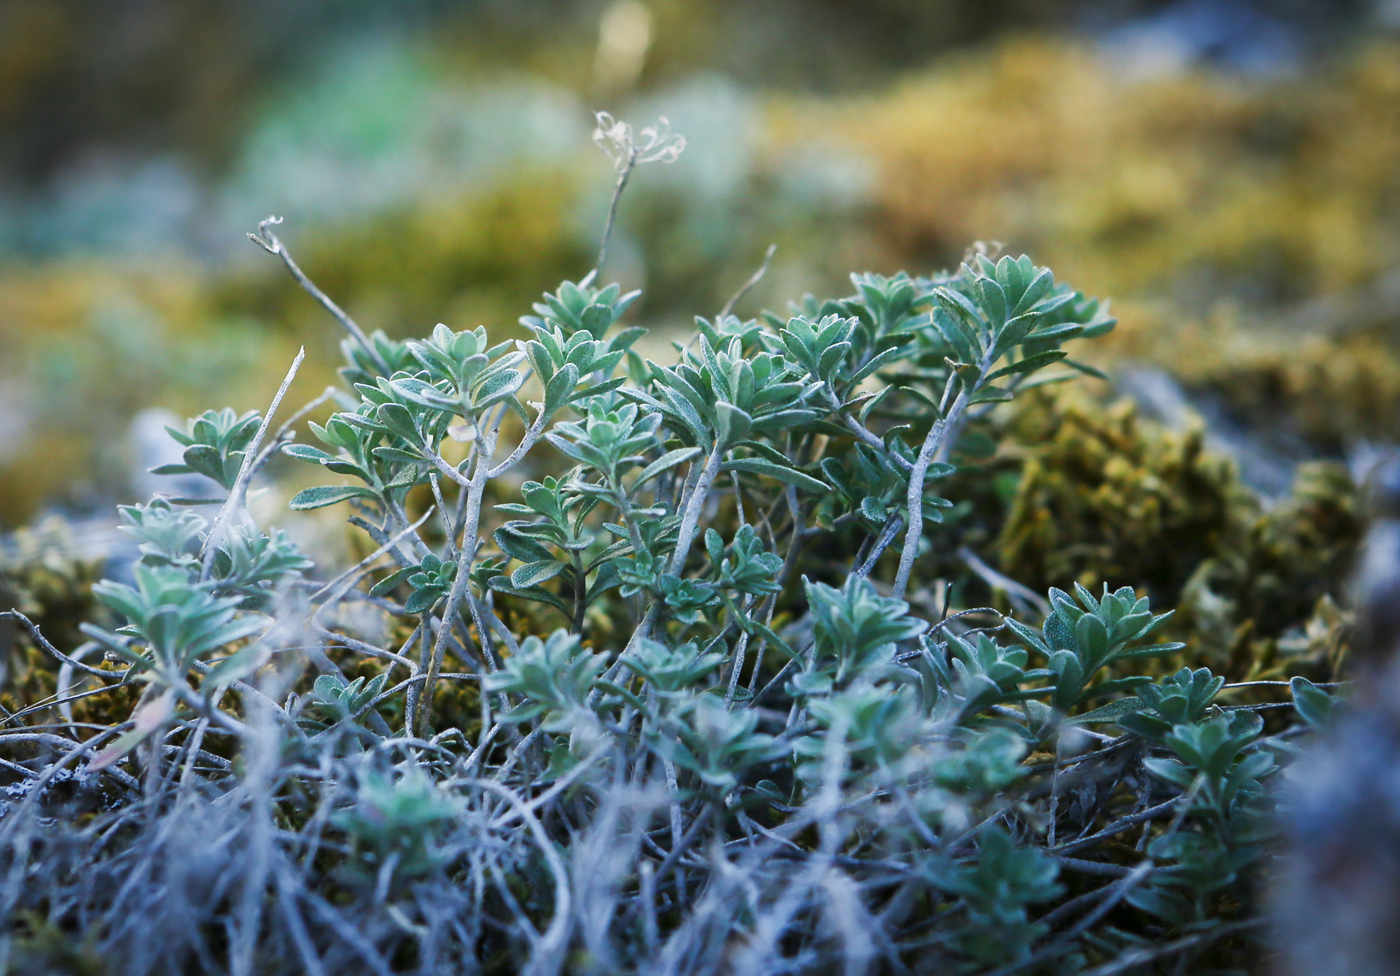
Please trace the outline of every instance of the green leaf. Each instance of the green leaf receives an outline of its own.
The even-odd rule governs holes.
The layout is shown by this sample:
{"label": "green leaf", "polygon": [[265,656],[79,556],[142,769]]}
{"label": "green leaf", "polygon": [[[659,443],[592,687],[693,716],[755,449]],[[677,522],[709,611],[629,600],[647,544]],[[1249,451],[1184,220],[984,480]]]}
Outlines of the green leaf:
{"label": "green leaf", "polygon": [[152,734],[154,730],[132,730],[121,735],[108,747],[92,759],[86,769],[90,772],[95,772],[114,764]]}
{"label": "green leaf", "polygon": [[855,386],[888,363],[898,358],[904,354],[904,348],[897,346],[883,351],[872,358],[862,367],[850,376],[849,383]]}
{"label": "green leaf", "polygon": [[415,446],[419,445],[421,441],[421,436],[414,424],[412,416],[406,408],[400,404],[391,402],[382,404],[376,410],[379,421],[389,429],[409,443]]}
{"label": "green leaf", "polygon": [[1335,702],[1329,694],[1304,677],[1299,676],[1291,679],[1290,683],[1295,709],[1307,724],[1315,728],[1325,727],[1331,719]]}
{"label": "green leaf", "polygon": [[759,621],[741,616],[737,618],[740,627],[747,632],[755,633],[782,653],[791,661],[800,662],[802,656],[775,632]]}
{"label": "green leaf", "polygon": [[697,447],[687,447],[668,452],[644,468],[631,487],[635,490],[639,488],[644,484],[670,468],[685,462],[701,453],[701,449]]}
{"label": "green leaf", "polygon": [[566,404],[579,379],[579,371],[577,366],[571,363],[567,363],[546,383],[543,405],[543,412],[546,417],[551,417]]}
{"label": "green leaf", "polygon": [[716,429],[718,448],[724,449],[745,438],[752,427],[753,421],[747,412],[725,401],[718,401],[715,406],[717,420]]}
{"label": "green leaf", "polygon": [[1054,350],[1029,356],[995,371],[987,377],[987,381],[991,382],[1003,377],[1023,373],[1029,373],[1066,358],[1067,353],[1062,350]]}
{"label": "green leaf", "polygon": [[1079,372],[1092,377],[1103,380],[1107,380],[1108,376],[1102,371],[1094,367],[1084,363],[1073,360],[1065,359],[1065,365]]}
{"label": "green leaf", "polygon": [[414,591],[406,602],[404,612],[408,614],[420,614],[429,611],[444,594],[436,587]]}
{"label": "green leaf", "polygon": [[378,499],[378,495],[369,489],[355,486],[321,486],[302,490],[293,497],[288,506],[295,511],[310,510],[327,506],[353,498]]}
{"label": "green leaf", "polygon": [[271,649],[259,642],[249,644],[215,664],[204,676],[205,683],[213,685],[226,685],[242,679],[253,673],[271,658]]}
{"label": "green leaf", "polygon": [[555,559],[548,559],[527,563],[517,568],[511,573],[510,579],[512,587],[520,590],[524,590],[537,585],[555,577],[566,568],[565,564]]}
{"label": "green leaf", "polygon": [[408,566],[398,570],[381,580],[370,589],[370,596],[385,596],[415,573],[420,571],[418,566]]}
{"label": "green leaf", "polygon": [[707,431],[704,421],[694,407],[686,398],[669,387],[661,387],[659,391],[678,415],[684,426],[698,442],[704,443],[708,440]]}
{"label": "green leaf", "polygon": [[578,319],[582,329],[599,338],[614,321],[612,306],[594,303],[585,307]]}
{"label": "green leaf", "polygon": [[559,597],[542,587],[536,586],[525,589],[517,588],[511,585],[509,576],[494,576],[489,581],[490,589],[512,596],[544,603],[552,606],[567,615],[571,615],[572,611]]}
{"label": "green leaf", "polygon": [[416,454],[396,448],[386,447],[375,447],[372,452],[375,457],[393,464],[400,464],[415,465],[423,463],[425,459],[422,454]]}
{"label": "green leaf", "polygon": [[1046,295],[1049,293],[1054,284],[1054,275],[1048,268],[1043,268],[1038,271],[1033,280],[1027,284],[1013,311],[1018,314],[1031,308]]}
{"label": "green leaf", "polygon": [[722,471],[739,471],[764,475],[812,492],[825,492],[830,490],[826,484],[793,468],[762,459],[752,458],[742,458],[724,462],[721,466]]}
{"label": "green leaf", "polygon": [[1114,654],[1114,661],[1162,656],[1184,648],[1185,644],[1181,642],[1168,642],[1133,648]]}
{"label": "green leaf", "polygon": [[[333,456],[324,451],[310,445],[293,443],[283,446],[282,451],[285,455],[301,460],[318,463],[333,460]],[[163,473],[158,471],[155,473]]]}
{"label": "green leaf", "polygon": [[1147,707],[1146,703],[1136,697],[1125,697],[1069,719],[1066,724],[1071,725],[1088,724],[1115,721],[1128,715],[1142,711]]}
{"label": "green leaf", "polygon": [[940,287],[934,290],[934,296],[938,303],[956,319],[960,319],[970,325],[980,328],[982,324],[981,314],[974,303],[960,292],[947,287]]}
{"label": "green leaf", "polygon": [[1026,337],[1026,342],[1039,342],[1053,339],[1063,341],[1076,336],[1083,331],[1083,326],[1077,323],[1063,323],[1029,333]]}
{"label": "green leaf", "polygon": [[1081,662],[1086,665],[1086,669],[1091,671],[1104,663],[1109,649],[1107,628],[1098,616],[1086,613],[1078,621],[1075,626],[1076,641],[1080,650]]}
{"label": "green leaf", "polygon": [[1006,295],[1000,284],[990,277],[978,278],[978,285],[981,293],[982,303],[991,326],[994,330],[998,330],[1005,324],[1008,312]]}
{"label": "green leaf", "polygon": [[969,398],[968,403],[975,404],[989,402],[1006,402],[1013,399],[1012,392],[1003,388],[992,386],[986,386],[981,388]]}

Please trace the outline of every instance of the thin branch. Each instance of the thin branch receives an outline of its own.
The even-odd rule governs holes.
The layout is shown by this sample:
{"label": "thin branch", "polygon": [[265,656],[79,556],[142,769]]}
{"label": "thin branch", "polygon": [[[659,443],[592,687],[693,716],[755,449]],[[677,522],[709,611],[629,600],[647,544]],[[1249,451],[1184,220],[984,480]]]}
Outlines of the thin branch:
{"label": "thin branch", "polygon": [[777,248],[776,243],[771,243],[767,249],[761,265],[741,287],[731,297],[720,311],[718,318],[722,319],[731,314],[732,310],[745,295],[762,280],[768,270]]}
{"label": "thin branch", "polygon": [[1112,961],[1101,966],[1083,972],[1079,976],[1120,976],[1155,960],[1171,956],[1195,947],[1207,945],[1222,938],[1262,927],[1266,919],[1251,919],[1239,922],[1225,924],[1198,933],[1153,946],[1127,950]]}
{"label": "thin branch", "polygon": [[305,356],[305,348],[301,347],[272,401],[247,449],[238,474],[228,496],[205,537],[200,553],[202,559],[201,580],[207,579],[211,571],[217,547],[225,530],[227,521],[243,502],[262,440],[281,402],[294,379]]}
{"label": "thin branch", "polygon": [[259,233],[247,233],[248,238],[268,252],[280,258],[298,284],[305,290],[338,321],[363,349],[381,372],[387,375],[388,367],[373,344],[353,319],[311,281],[293,259],[283,243],[269,228],[282,223],[282,218],[271,216],[259,223]]}
{"label": "thin branch", "polygon": [[600,273],[604,265],[620,199],[624,191],[631,174],[636,166],[638,151],[634,148],[629,150],[627,158],[620,171],[619,177],[615,185],[604,227],[597,257],[591,278]]}
{"label": "thin branch", "polygon": [[870,550],[865,558],[851,575],[857,578],[864,578],[869,576],[879,559],[890,545],[903,526],[903,517],[895,514],[888,518],[882,530],[871,545]]}
{"label": "thin branch", "polygon": [[992,971],[984,976],[1007,976],[1033,969],[1056,958],[1069,946],[1122,901],[1133,889],[1151,874],[1156,865],[1149,860],[1141,863],[1129,871],[1118,881],[1108,889],[1103,900],[1073,926],[1021,961]]}
{"label": "thin branch", "polygon": [[992,568],[967,546],[961,546],[958,551],[959,558],[977,575],[993,588],[1004,590],[1022,613],[1032,608],[1042,616],[1048,616],[1051,608],[1046,600],[1028,587]]}
{"label": "thin branch", "polygon": [[0,611],[0,620],[9,619],[18,622],[35,642],[39,649],[63,664],[88,674],[108,679],[124,679],[124,674],[100,669],[86,664],[73,658],[54,647],[42,634],[37,625],[19,610]]}

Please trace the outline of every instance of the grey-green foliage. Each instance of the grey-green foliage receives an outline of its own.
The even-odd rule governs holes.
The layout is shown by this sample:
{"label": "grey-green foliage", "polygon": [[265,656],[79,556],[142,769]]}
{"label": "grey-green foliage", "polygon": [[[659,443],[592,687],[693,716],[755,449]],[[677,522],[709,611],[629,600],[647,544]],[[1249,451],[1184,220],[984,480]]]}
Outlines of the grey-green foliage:
{"label": "grey-green foliage", "polygon": [[[326,482],[293,497],[294,511],[344,504],[378,549],[364,564],[324,586],[301,579],[313,567],[278,530],[259,530],[234,496],[213,523],[170,498],[123,509],[124,529],[141,547],[132,585],[107,581],[96,589],[122,625],[86,630],[153,689],[108,767],[147,763],[146,789],[161,789],[163,763],[199,767],[209,795],[264,783],[252,808],[282,819],[259,844],[287,844],[306,872],[265,920],[287,951],[435,960],[448,950],[487,969],[590,972],[715,971],[734,949],[752,972],[852,970],[1077,972],[1149,941],[1184,959],[1206,951],[1258,871],[1280,743],[1204,668],[1153,681],[1144,666],[1183,647],[1151,637],[1167,619],[1132,589],[1052,591],[1044,620],[1014,620],[984,608],[936,607],[924,569],[947,506],[934,484],[968,463],[964,445],[997,406],[1032,386],[1095,370],[1067,358],[1066,344],[1112,328],[1106,309],[1023,258],[977,256],[953,272],[929,277],[857,275],[846,298],[800,301],[788,316],[704,318],[670,363],[647,362],[632,349],[643,330],[618,324],[638,294],[586,279],[564,283],[521,320],[525,339],[492,342],[483,327],[401,342],[351,329],[335,412],[309,429],[321,446],[278,442],[283,454],[318,467]],[[207,412],[181,434],[186,464],[232,491],[262,418]],[[397,626],[391,647],[326,621],[359,580],[358,598]],[[204,756],[195,737],[211,727],[247,752],[247,781]],[[1294,683],[1295,708],[1309,724],[1326,722],[1332,698],[1312,685]],[[302,918],[298,892],[320,906],[315,940],[285,919]],[[383,662],[372,680],[337,673],[358,655]],[[354,905],[366,944],[349,939],[337,906]],[[302,696],[286,692],[308,660],[320,673]],[[314,851],[334,850],[343,870],[317,868]],[[443,702],[471,721],[441,729]],[[450,902],[457,929],[433,912]]]}
{"label": "grey-green foliage", "polygon": [[949,870],[939,878],[939,888],[961,900],[967,923],[956,933],[956,943],[961,952],[976,963],[995,964],[1009,957],[1024,956],[1037,938],[1044,934],[1045,926],[1031,920],[1029,914],[1033,906],[1053,899],[1064,891],[1057,881],[1058,870],[1053,858],[1039,851],[1020,847],[1005,830],[991,826],[980,835],[976,857]]}
{"label": "grey-green foliage", "polygon": [[404,605],[405,613],[420,614],[436,606],[450,591],[457,572],[457,563],[443,560],[433,553],[424,553],[420,563],[408,565],[380,580],[369,592],[373,597],[389,593],[402,584],[406,584],[411,592]]}
{"label": "grey-green foliage", "polygon": [[347,683],[341,678],[331,675],[319,675],[314,682],[308,704],[313,711],[326,723],[352,721],[361,715],[383,690],[388,676],[386,671],[367,681],[362,675]]}
{"label": "grey-green foliage", "polygon": [[[140,556],[132,571],[132,585],[105,579],[93,587],[94,595],[123,622],[114,630],[83,622],[81,630],[127,667],[125,678],[145,683],[160,707],[134,714],[136,728],[122,737],[108,759],[124,754],[159,731],[182,712],[212,710],[211,697],[246,677],[268,660],[273,648],[264,639],[275,623],[276,604],[313,564],[280,528],[264,533],[247,520],[234,524],[215,536],[209,520],[160,496],[143,505],[121,506],[122,532],[136,542]],[[254,412],[237,424],[248,432],[235,440],[246,449],[261,418]],[[197,432],[209,418],[232,419],[231,410],[219,414],[207,413],[190,427]],[[238,722],[216,712],[228,726]],[[231,488],[237,473],[226,479]]]}
{"label": "grey-green foliage", "polygon": [[138,564],[134,570],[134,586],[106,581],[94,586],[95,595],[127,621],[115,633],[85,624],[85,631],[130,663],[138,673],[150,671],[154,680],[178,687],[195,663],[205,656],[261,629],[264,625],[255,618],[237,618],[238,597],[217,597],[210,588],[193,585],[187,572],[172,566],[155,567]]}
{"label": "grey-green foliage", "polygon": [[262,419],[255,410],[237,416],[230,407],[219,411],[209,410],[188,422],[186,432],[166,428],[171,435],[183,448],[183,463],[168,464],[152,469],[156,474],[201,474],[211,479],[226,490],[231,489],[242,465],[247,449]]}
{"label": "grey-green foliage", "polygon": [[1168,619],[1170,614],[1152,615],[1147,600],[1126,587],[1098,598],[1076,584],[1076,599],[1053,587],[1050,592],[1052,610],[1038,635],[1019,622],[1009,622],[1013,631],[1046,657],[1056,688],[1050,703],[1062,712],[1113,693],[1131,690],[1148,680],[1144,677],[1132,676],[1094,683],[1098,673],[1116,662],[1156,657],[1182,649],[1180,642],[1137,644]]}
{"label": "grey-green foliage", "polygon": [[461,816],[462,804],[458,799],[439,789],[430,777],[414,766],[394,773],[373,769],[362,772],[352,805],[332,814],[332,822],[348,836],[355,856],[348,860],[349,870],[362,872],[371,883],[383,877],[407,880],[429,873],[455,853],[445,846],[453,824]]}

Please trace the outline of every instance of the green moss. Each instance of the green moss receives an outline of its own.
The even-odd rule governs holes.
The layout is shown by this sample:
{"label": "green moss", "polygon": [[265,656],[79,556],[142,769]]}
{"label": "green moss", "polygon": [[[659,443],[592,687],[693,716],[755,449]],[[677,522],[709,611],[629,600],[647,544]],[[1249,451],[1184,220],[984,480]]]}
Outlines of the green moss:
{"label": "green moss", "polygon": [[14,942],[6,971],[10,973],[42,974],[46,976],[104,976],[113,971],[98,948],[96,933],[78,934],[76,938],[74,933],[33,911],[22,914],[14,934]]}
{"label": "green moss", "polygon": [[20,530],[0,543],[0,608],[19,610],[40,626],[49,637],[68,646],[80,642],[77,622],[92,618],[97,604],[91,594],[91,585],[101,578],[102,559],[78,556],[79,546],[68,524],[60,518],[49,518],[30,528]]}
{"label": "green moss", "polygon": [[1391,122],[1400,110],[1400,68],[1393,44],[1376,43],[1309,75],[1255,86],[1205,71],[1176,73],[1124,85],[1117,66],[1071,43],[1022,37],[973,56],[949,58],[887,93],[831,105],[794,103],[778,120],[782,135],[828,130],[871,152],[880,167],[875,230],[893,254],[930,252],[947,261],[971,238],[997,239],[1053,257],[1052,263],[1094,290],[1122,297],[1167,296],[1197,310],[1230,293],[1263,304],[1352,288],[1394,267],[1400,244],[1396,232],[1398,131]]}
{"label": "green moss", "polygon": [[[68,651],[84,642],[77,623],[102,617],[90,586],[101,577],[102,559],[76,556],[77,545],[69,525],[56,517],[15,533],[0,550],[0,609],[17,609],[30,618],[53,644]],[[58,688],[58,661],[38,648],[25,632],[11,621],[0,621],[0,652],[5,655],[4,685],[0,687],[0,704],[10,713],[52,699]],[[109,725],[127,720],[140,690],[129,685],[71,703],[74,721]],[[90,688],[79,674],[69,694]],[[58,721],[60,712],[55,707],[45,713]],[[100,658],[93,656],[88,663],[101,664]]]}
{"label": "green moss", "polygon": [[1104,405],[1075,391],[1043,394],[1019,407],[1008,425],[1012,457],[1020,462],[1020,478],[993,549],[1002,572],[1038,591],[1048,587],[1128,585],[1180,610],[1170,633],[1191,647],[1191,660],[1234,678],[1280,673],[1285,657],[1289,671],[1331,678],[1344,658],[1350,618],[1339,609],[1364,528],[1357,487],[1341,466],[1321,461],[1300,466],[1290,495],[1267,509],[1240,482],[1231,462],[1206,450],[1199,426],[1178,433],[1142,419],[1129,401]]}
{"label": "green moss", "polygon": [[1252,502],[1228,461],[1206,452],[1200,427],[1181,433],[1162,431],[1141,420],[1132,404],[1124,400],[1107,406],[1076,393],[1040,396],[1018,411],[1009,432],[1025,458],[1017,490],[994,548],[1005,572],[1036,590],[1080,582],[1095,590],[1104,582],[1142,587],[1157,601],[1171,603],[1202,560],[1236,543],[1244,534]]}

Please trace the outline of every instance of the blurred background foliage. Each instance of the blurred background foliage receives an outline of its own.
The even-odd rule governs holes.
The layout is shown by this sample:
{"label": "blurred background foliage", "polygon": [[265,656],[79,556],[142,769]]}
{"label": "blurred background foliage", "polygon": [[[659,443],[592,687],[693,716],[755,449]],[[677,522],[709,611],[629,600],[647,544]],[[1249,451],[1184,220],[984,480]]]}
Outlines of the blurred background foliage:
{"label": "blurred background foliage", "polygon": [[338,330],[243,234],[271,212],[287,218],[281,234],[308,272],[368,328],[422,336],[438,321],[509,335],[532,299],[590,267],[612,182],[608,163],[588,141],[595,107],[643,125],[663,113],[690,142],[680,162],[640,173],[624,202],[608,275],[646,291],[633,316],[660,332],[717,310],[776,242],[776,261],[739,310],[751,314],[805,292],[844,293],[851,270],[926,272],[956,263],[975,239],[1029,253],[1086,292],[1113,297],[1122,324],[1098,362],[1112,381],[1039,397],[1007,418],[995,496],[975,500],[949,532],[1030,588],[1109,579],[1187,603],[1182,624],[1234,673],[1258,673],[1278,653],[1335,655],[1342,585],[1360,523],[1353,477],[1374,448],[1400,439],[1400,4],[1390,0],[770,0],[405,0],[391,5],[359,0],[5,0],[0,5],[0,530],[10,532],[50,510],[76,518],[146,494],[162,422],[211,406],[261,407],[301,343],[310,353],[292,396],[309,400],[331,380]]}

